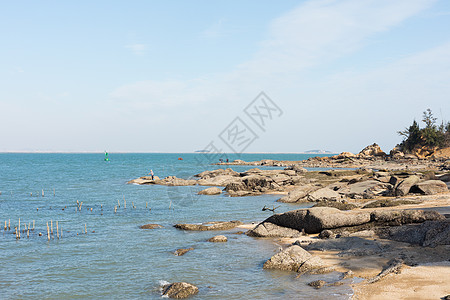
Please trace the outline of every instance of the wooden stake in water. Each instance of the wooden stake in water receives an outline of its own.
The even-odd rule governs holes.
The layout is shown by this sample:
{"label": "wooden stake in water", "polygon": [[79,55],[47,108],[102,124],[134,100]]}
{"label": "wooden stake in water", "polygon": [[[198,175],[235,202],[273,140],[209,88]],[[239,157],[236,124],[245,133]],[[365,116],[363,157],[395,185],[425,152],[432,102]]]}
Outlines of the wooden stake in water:
{"label": "wooden stake in water", "polygon": [[148,203],[146,201],[146,210],[148,207]]}
{"label": "wooden stake in water", "polygon": [[18,227],[15,227],[15,231],[16,239],[19,239],[17,228]]}
{"label": "wooden stake in water", "polygon": [[27,238],[29,238],[29,233],[30,231],[28,227],[27,234]]}
{"label": "wooden stake in water", "polygon": [[85,224],[85,234],[87,234],[87,230],[86,223]]}
{"label": "wooden stake in water", "polygon": [[59,238],[59,232],[58,221],[56,221],[56,225],[57,235],[58,240]]}
{"label": "wooden stake in water", "polygon": [[54,194],[54,198],[56,194],[55,193],[55,187],[53,190]]}
{"label": "wooden stake in water", "polygon": [[126,201],[124,197],[124,209],[126,209]]}
{"label": "wooden stake in water", "polygon": [[5,219],[5,224],[4,229],[6,232],[7,228],[7,221]]}
{"label": "wooden stake in water", "polygon": [[19,236],[20,238],[20,217],[19,219],[18,226]]}
{"label": "wooden stake in water", "polygon": [[44,190],[42,188],[42,197],[44,197]]}
{"label": "wooden stake in water", "polygon": [[33,220],[33,232],[35,228],[35,220]]}
{"label": "wooden stake in water", "polygon": [[47,223],[47,232],[48,240],[50,240],[50,232],[48,222]]}
{"label": "wooden stake in water", "polygon": [[114,209],[114,213],[118,212],[117,211],[117,206],[115,206]]}
{"label": "wooden stake in water", "polygon": [[120,200],[118,198],[117,202],[118,200],[118,208],[120,208]]}
{"label": "wooden stake in water", "polygon": [[51,219],[51,235],[53,235],[53,224]]}
{"label": "wooden stake in water", "polygon": [[9,218],[8,225],[8,229],[9,231],[11,227],[10,224],[10,220]]}

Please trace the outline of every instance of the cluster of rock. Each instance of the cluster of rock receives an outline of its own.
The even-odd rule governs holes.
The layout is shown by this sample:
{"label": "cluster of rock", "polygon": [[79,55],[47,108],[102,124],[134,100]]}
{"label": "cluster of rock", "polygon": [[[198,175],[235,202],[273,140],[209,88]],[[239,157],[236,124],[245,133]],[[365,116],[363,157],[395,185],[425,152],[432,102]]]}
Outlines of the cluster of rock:
{"label": "cluster of rock", "polygon": [[345,201],[345,199],[373,199],[380,196],[388,196],[392,197],[405,196],[409,194],[426,195],[432,195],[440,193],[444,193],[448,191],[447,183],[450,182],[450,176],[446,175],[438,177],[432,172],[427,172],[423,173],[417,172],[391,172],[381,171],[377,172],[367,171],[329,171],[325,172],[318,172],[318,174],[325,174],[329,176],[331,180],[330,184],[326,185],[327,181],[325,179],[319,180],[310,180],[310,183],[299,186],[292,190],[285,196],[277,201],[291,203],[330,201]]}
{"label": "cluster of rock", "polygon": [[[434,211],[410,210],[382,210],[342,211],[334,208],[326,207],[314,207],[314,208],[295,210],[280,214],[276,214],[268,218],[246,233],[247,235],[255,237],[298,237],[305,233],[310,234],[320,233],[324,237],[331,237],[348,234],[369,229],[380,235],[397,240],[401,240],[426,246],[444,244],[450,244],[449,223],[444,216]],[[424,223],[419,227],[413,224]]]}
{"label": "cluster of rock", "polygon": [[343,152],[334,156],[318,157],[312,157],[303,161],[288,161],[266,160],[247,162],[240,160],[236,160],[232,162],[224,163],[217,163],[217,165],[239,165],[262,166],[287,167],[296,165],[300,167],[319,168],[353,168],[368,167],[374,169],[387,169],[398,170],[407,168],[416,169],[433,168],[437,170],[450,170],[450,158],[448,154],[450,152],[449,148],[443,149],[437,151],[428,149],[422,149],[412,154],[406,154],[395,148],[388,154],[382,151],[380,147],[376,143],[366,147],[357,154],[347,152]]}

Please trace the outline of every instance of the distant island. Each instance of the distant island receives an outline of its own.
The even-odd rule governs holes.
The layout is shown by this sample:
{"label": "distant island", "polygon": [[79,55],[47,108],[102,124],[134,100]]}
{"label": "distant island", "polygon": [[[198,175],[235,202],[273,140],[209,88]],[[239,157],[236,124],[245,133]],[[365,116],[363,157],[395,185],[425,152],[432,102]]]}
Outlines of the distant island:
{"label": "distant island", "polygon": [[307,151],[302,152],[305,154],[332,154],[336,153],[331,151],[325,150],[309,150]]}

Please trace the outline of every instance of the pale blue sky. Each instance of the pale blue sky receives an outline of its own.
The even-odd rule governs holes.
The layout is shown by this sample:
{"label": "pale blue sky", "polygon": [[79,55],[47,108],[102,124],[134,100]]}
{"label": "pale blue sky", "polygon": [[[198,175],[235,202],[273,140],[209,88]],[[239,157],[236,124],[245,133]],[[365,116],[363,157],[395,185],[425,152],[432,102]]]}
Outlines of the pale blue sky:
{"label": "pale blue sky", "polygon": [[298,152],[318,148],[336,151],[358,151],[368,144],[378,142],[386,152],[401,140],[395,132],[409,125],[413,118],[420,120],[423,111],[430,107],[439,118],[450,119],[450,1],[415,0],[273,1],[253,1],[0,1],[0,151],[71,151],[188,152],[203,148],[211,141],[221,142],[218,136],[237,115],[254,127],[242,110],[263,90],[283,111],[283,115],[269,122],[265,132],[253,127],[259,138],[245,150],[251,152]]}

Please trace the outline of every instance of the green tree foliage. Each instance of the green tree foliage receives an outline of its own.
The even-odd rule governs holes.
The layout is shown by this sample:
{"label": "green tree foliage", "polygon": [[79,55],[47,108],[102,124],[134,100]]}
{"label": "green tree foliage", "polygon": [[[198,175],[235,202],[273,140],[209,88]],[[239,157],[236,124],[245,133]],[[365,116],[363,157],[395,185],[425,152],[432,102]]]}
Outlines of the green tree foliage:
{"label": "green tree foliage", "polygon": [[434,117],[432,111],[428,108],[423,114],[422,120],[425,124],[425,127],[421,129],[416,121],[414,120],[411,126],[402,131],[397,132],[404,138],[402,142],[399,146],[401,151],[408,153],[414,149],[424,147],[424,146],[433,148],[438,147],[436,148],[450,147],[450,122],[444,123],[444,122],[439,126],[436,125],[437,118]]}

